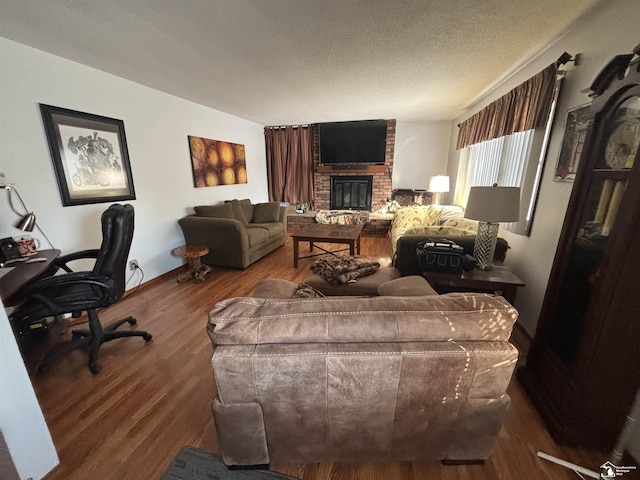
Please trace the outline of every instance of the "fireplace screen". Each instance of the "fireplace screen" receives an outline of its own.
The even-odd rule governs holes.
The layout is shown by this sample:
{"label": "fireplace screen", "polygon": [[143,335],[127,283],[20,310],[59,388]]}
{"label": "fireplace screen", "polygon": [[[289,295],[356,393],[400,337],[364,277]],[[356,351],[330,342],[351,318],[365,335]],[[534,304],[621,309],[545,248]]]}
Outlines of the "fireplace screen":
{"label": "fireplace screen", "polygon": [[366,210],[370,212],[372,201],[372,191],[373,177],[366,175],[360,175],[356,176],[331,176],[330,209]]}

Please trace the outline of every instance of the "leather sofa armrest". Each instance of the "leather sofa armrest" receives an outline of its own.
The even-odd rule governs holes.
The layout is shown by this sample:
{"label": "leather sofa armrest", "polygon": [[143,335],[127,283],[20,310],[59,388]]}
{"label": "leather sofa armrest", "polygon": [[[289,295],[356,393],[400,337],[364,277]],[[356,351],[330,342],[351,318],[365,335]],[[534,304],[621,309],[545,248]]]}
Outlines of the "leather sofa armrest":
{"label": "leather sofa armrest", "polygon": [[219,441],[221,455],[225,464],[230,466],[235,465],[264,465],[270,463],[262,407],[256,403],[225,404],[216,399],[213,403],[213,410],[214,422]]}

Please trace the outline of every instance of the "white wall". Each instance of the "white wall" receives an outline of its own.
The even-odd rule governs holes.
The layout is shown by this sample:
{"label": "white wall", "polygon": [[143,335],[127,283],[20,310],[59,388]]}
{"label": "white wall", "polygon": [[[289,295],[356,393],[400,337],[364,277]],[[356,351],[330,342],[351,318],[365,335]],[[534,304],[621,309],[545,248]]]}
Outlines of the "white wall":
{"label": "white wall", "polygon": [[[8,447],[15,468],[20,478],[25,479],[29,478],[38,479],[42,478],[54,467],[58,464],[57,454],[28,376],[7,317],[4,308],[0,309],[0,430]],[[0,472],[0,478],[4,478],[2,472]]]}
{"label": "white wall", "polygon": [[581,20],[569,31],[529,64],[470,110],[454,120],[453,125],[448,170],[450,175],[455,175],[458,162],[458,153],[455,148],[458,130],[456,125],[558,59],[564,51],[582,54],[580,65],[576,67],[569,63],[565,68],[569,71],[563,85],[551,138],[537,207],[530,237],[520,236],[503,231],[499,234],[507,239],[511,247],[508,253],[506,262],[526,283],[526,287],[519,289],[515,304],[520,313],[520,322],[532,335],[535,331],[565,213],[572,187],[571,183],[553,182],[553,175],[560,148],[567,110],[588,103],[590,99],[580,91],[587,88],[605,64],[617,54],[630,53],[640,40],[637,27],[640,21],[640,4],[635,0],[611,0],[601,4],[593,14]]}
{"label": "white wall", "polygon": [[430,177],[445,174],[447,165],[452,125],[451,121],[411,122],[396,121],[396,135],[392,183],[393,189],[414,189],[425,190]]}
{"label": "white wall", "polygon": [[[171,249],[185,242],[177,221],[195,205],[216,203],[233,198],[250,198],[255,201],[268,200],[263,129],[260,125],[180,99],[64,59],[0,38],[0,171],[5,173],[7,181],[15,184],[27,207],[36,213],[39,224],[56,247],[66,252],[99,247],[101,238],[100,215],[108,204],[63,207],[57,185],[38,104],[42,103],[124,120],[129,153],[137,199],[130,202],[136,208],[136,224],[130,258],[137,258],[144,271],[146,281],[179,266],[183,260],[170,256]],[[0,316],[0,426],[21,478],[42,478],[58,460],[3,309]],[[187,135],[192,135],[244,144],[246,148],[248,184],[194,189]],[[8,206],[4,190],[0,190],[0,237],[15,236],[21,233],[10,225],[17,219]],[[128,287],[135,287],[139,274]]]}
{"label": "white wall", "polygon": [[[170,256],[171,249],[185,242],[177,220],[189,212],[193,205],[217,203],[230,198],[250,198],[255,201],[268,200],[263,128],[259,125],[140,85],[5,39],[0,38],[0,112],[0,171],[5,173],[8,182],[14,183],[28,207],[36,213],[39,224],[55,246],[65,252],[98,247],[101,237],[99,217],[108,204],[100,204],[63,207],[57,185],[38,104],[42,103],[123,120],[125,128],[137,200],[129,202],[135,206],[136,225],[130,258],[137,258],[145,273],[145,281],[179,266],[183,260]],[[194,189],[187,136],[192,135],[244,144],[246,149],[248,184]],[[11,226],[16,217],[9,209],[5,198],[0,198],[0,236],[15,236],[21,233]]]}

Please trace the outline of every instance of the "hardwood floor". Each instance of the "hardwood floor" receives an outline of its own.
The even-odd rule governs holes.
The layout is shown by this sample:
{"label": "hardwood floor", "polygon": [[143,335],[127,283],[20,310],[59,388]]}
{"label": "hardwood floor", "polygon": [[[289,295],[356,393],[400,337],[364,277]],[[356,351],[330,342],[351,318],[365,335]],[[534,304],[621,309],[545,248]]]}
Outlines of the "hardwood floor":
{"label": "hardwood floor", "polygon": [[[190,445],[212,452],[219,451],[210,408],[215,392],[211,364],[212,346],[205,332],[208,312],[215,302],[229,297],[250,295],[256,283],[262,278],[271,277],[303,282],[314,259],[301,260],[297,269],[292,269],[292,245],[290,239],[285,246],[243,271],[215,268],[203,284],[176,283],[176,272],[172,272],[150,283],[100,314],[104,324],[132,313],[138,320],[138,327],[152,332],[154,339],[146,344],[141,338],[118,339],[102,346],[99,358],[103,370],[95,376],[89,372],[85,351],[76,351],[53,363],[47,372],[33,375],[32,380],[60,458],[60,465],[47,476],[46,480],[127,479],[158,479],[181,448]],[[513,401],[511,411],[490,459],[481,466],[442,466],[439,462],[376,464],[272,464],[271,469],[307,480],[470,479],[575,479],[575,473],[536,457],[536,451],[541,450],[595,471],[606,458],[606,454],[558,446],[551,438],[534,408],[514,377],[509,392]],[[362,241],[363,256],[377,259],[383,266],[389,264],[388,239],[365,237]]]}

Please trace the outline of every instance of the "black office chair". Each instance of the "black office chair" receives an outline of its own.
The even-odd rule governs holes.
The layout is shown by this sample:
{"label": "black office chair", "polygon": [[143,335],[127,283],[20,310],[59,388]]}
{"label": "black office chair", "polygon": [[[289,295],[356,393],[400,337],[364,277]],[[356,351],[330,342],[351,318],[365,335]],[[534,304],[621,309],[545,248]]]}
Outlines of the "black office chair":
{"label": "black office chair", "polygon": [[[103,213],[101,218],[103,239],[100,249],[82,251],[59,257],[56,262],[57,267],[67,272],[38,280],[24,288],[19,294],[26,300],[10,317],[13,324],[24,327],[30,323],[48,317],[70,313],[77,318],[85,310],[88,316],[89,330],[72,330],[72,341],[40,362],[39,367],[42,372],[51,361],[77,348],[89,346],[88,366],[92,373],[98,373],[102,367],[97,362],[98,351],[102,343],[121,337],[140,336],[146,341],[151,340],[152,335],[145,331],[132,330],[116,331],[117,328],[126,323],[133,325],[137,323],[136,319],[130,316],[103,327],[98,317],[97,309],[106,307],[120,300],[125,291],[125,272],[134,230],[134,208],[130,205],[113,204]],[[72,261],[86,258],[95,259],[94,270],[74,272],[67,264]]]}

